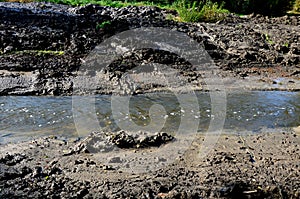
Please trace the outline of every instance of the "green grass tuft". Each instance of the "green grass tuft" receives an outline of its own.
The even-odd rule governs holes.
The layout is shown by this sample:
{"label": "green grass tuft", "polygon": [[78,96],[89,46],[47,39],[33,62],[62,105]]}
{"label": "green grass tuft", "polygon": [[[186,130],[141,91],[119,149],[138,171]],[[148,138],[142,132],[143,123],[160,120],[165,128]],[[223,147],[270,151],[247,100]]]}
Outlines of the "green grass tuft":
{"label": "green grass tuft", "polygon": [[296,13],[300,13],[300,0],[297,0],[294,2],[293,9],[292,11]]}
{"label": "green grass tuft", "polygon": [[110,25],[111,25],[111,21],[104,21],[104,22],[97,24],[96,27],[97,31],[99,29],[102,29]]}
{"label": "green grass tuft", "polygon": [[174,3],[172,7],[176,9],[182,21],[189,22],[197,22],[201,21],[210,22],[214,22],[225,18],[226,14],[230,12],[229,11],[225,9],[223,9],[223,4],[219,5],[218,3],[214,3],[211,1],[195,1],[191,2],[187,0],[179,0]]}
{"label": "green grass tuft", "polygon": [[264,35],[267,42],[271,45],[275,44],[274,43],[274,42],[271,38],[269,34],[265,33]]}

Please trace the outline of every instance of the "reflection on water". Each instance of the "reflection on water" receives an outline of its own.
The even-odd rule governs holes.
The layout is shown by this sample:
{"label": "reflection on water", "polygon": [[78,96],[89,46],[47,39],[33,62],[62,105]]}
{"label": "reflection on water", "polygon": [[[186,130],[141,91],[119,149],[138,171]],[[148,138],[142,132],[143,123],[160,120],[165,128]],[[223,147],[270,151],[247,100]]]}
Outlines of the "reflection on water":
{"label": "reflection on water", "polygon": [[[77,133],[74,123],[72,109],[72,97],[57,97],[13,96],[0,96],[0,143],[13,140],[29,138],[36,136],[53,134],[65,137],[73,137],[89,132],[81,132]],[[300,93],[294,92],[281,92],[277,91],[271,92],[254,91],[250,92],[232,92],[227,95],[227,108],[226,119],[224,129],[235,132],[244,130],[248,130],[258,132],[263,128],[288,127],[300,125]],[[210,98],[209,93],[196,92],[199,102],[199,109],[189,108],[190,113],[187,113],[180,105],[175,95],[168,93],[160,93],[144,95],[140,95],[131,97],[129,105],[130,114],[119,112],[121,120],[128,120],[140,126],[147,126],[151,121],[149,114],[149,109],[155,104],[159,104],[164,107],[165,111],[153,113],[156,117],[167,121],[161,131],[170,132],[177,131],[182,117],[189,115],[189,121],[195,120],[199,122],[199,132],[204,132],[207,128],[211,119],[215,116],[211,114]],[[101,95],[96,97],[95,104],[95,112],[85,113],[89,109],[83,99],[81,104],[76,112],[84,114],[84,117],[97,117],[97,122],[103,129],[115,131],[119,129],[112,115],[111,104],[111,96]],[[181,98],[188,100],[190,94],[181,94]]]}

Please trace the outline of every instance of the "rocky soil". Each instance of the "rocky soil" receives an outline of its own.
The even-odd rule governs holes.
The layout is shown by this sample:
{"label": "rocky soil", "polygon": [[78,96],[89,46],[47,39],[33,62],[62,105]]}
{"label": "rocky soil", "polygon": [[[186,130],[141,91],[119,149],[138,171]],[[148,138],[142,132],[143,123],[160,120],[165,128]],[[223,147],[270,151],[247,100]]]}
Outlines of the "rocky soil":
{"label": "rocky soil", "polygon": [[[16,144],[2,145],[0,157],[0,198],[7,198],[146,198],[285,198],[299,198],[300,191],[299,154],[300,132],[282,131],[281,133],[256,135],[252,134],[234,135],[222,135],[217,143],[209,154],[203,158],[199,158],[199,152],[204,136],[199,136],[182,155],[175,155],[172,162],[159,168],[145,172],[125,171],[120,166],[123,152],[138,154],[141,158],[146,150],[156,151],[163,147],[167,148],[173,144],[178,145],[178,139],[158,146],[150,146],[139,149],[135,147],[123,148],[114,145],[119,152],[107,159],[100,158],[99,154],[104,152],[90,153],[85,150],[79,150],[78,146],[86,146],[92,140],[99,137],[101,133],[92,134],[86,140],[65,141],[58,139],[53,136]],[[160,164],[166,160],[157,156],[152,165]],[[120,140],[128,141],[128,136]],[[125,133],[121,131],[117,136]],[[155,140],[154,136],[150,140]]]}
{"label": "rocky soil", "polygon": [[[168,19],[172,16],[177,16],[176,12],[164,10],[154,7],[128,7],[118,9],[93,5],[74,7],[44,3],[35,3],[21,4],[0,2],[0,94],[5,95],[69,95],[73,94],[74,81],[85,62],[85,58],[98,45],[112,36],[124,31],[144,27],[161,27],[178,31],[186,34],[203,46],[217,65],[217,76],[223,79],[228,88],[238,85],[251,89],[264,89],[299,90],[300,63],[299,28],[300,16],[286,16],[278,18],[269,18],[261,16],[250,16],[241,17],[230,15],[225,19],[216,23],[201,23],[193,24],[176,22]],[[99,70],[96,75],[90,75],[78,81],[78,87],[88,87],[93,86],[95,93],[110,93],[114,91],[121,93],[120,88],[116,88],[120,75],[133,68],[146,63],[159,63],[170,66],[186,77],[186,81],[193,89],[204,90],[203,71],[195,69],[191,70],[190,63],[171,52],[148,48],[131,51],[119,57],[107,66],[108,70]],[[161,83],[142,82],[137,93],[150,91],[163,87]],[[151,68],[149,75],[155,76],[155,72]],[[85,92],[78,89],[78,95]]]}

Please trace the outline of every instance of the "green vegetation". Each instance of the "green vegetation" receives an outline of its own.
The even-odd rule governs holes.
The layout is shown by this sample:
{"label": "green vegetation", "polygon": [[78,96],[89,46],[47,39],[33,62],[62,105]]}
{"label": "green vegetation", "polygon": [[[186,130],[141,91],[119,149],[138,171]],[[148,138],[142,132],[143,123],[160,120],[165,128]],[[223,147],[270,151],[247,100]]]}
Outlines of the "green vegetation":
{"label": "green vegetation", "polygon": [[110,21],[105,21],[96,25],[96,29],[102,29],[112,24],[111,23]]}
{"label": "green vegetation", "polygon": [[[123,1],[101,0],[46,0],[49,2],[64,4],[69,4],[74,6],[83,5],[91,3],[92,4],[97,4],[102,6],[119,7],[123,7],[131,5],[136,6],[157,6],[164,9],[169,9],[176,10],[179,14],[179,18],[174,18],[176,17],[170,15],[166,18],[168,19],[181,21],[188,22],[192,22],[207,21],[211,22],[223,19],[226,13],[229,13],[229,11],[223,8],[223,3],[214,3],[210,0],[202,0],[198,1],[190,0],[167,0],[145,1]],[[102,28],[100,24],[97,28]]]}
{"label": "green vegetation", "polygon": [[264,35],[267,42],[271,45],[275,44],[273,43],[275,42],[271,39],[269,34],[265,33]]}
{"label": "green vegetation", "polygon": [[[66,4],[75,6],[79,6],[89,4],[95,4],[103,6],[108,6],[117,8],[124,7],[131,5],[136,6],[153,6],[155,5],[160,7],[164,7],[164,5],[151,2],[147,1],[122,1],[104,0],[47,0],[45,1],[55,3],[62,4]],[[42,1],[44,0],[40,0]]]}
{"label": "green vegetation", "polygon": [[227,10],[223,9],[223,4],[219,5],[218,3],[214,3],[210,1],[195,1],[191,2],[187,0],[180,0],[175,2],[172,6],[174,8],[178,11],[181,20],[187,22],[196,22],[203,21],[212,22],[217,21],[224,18],[225,14],[230,12]]}
{"label": "green vegetation", "polygon": [[123,7],[131,5],[134,6],[157,6],[161,8],[168,9],[177,10],[179,14],[179,18],[171,15],[167,18],[171,20],[176,20],[188,22],[207,21],[216,21],[222,19],[229,11],[240,14],[247,14],[254,13],[266,15],[271,16],[280,16],[286,14],[287,12],[293,14],[299,14],[300,10],[300,0],[124,0],[126,1],[118,0],[117,1],[111,0],[0,0],[1,1],[25,2],[34,1],[45,1],[54,3],[65,4],[76,6],[90,4],[97,4],[103,6],[119,7]]}
{"label": "green vegetation", "polygon": [[11,53],[14,54],[31,54],[42,55],[47,54],[56,55],[60,55],[58,56],[64,55],[64,51],[59,51],[43,50],[24,50],[20,51],[15,51]]}
{"label": "green vegetation", "polygon": [[293,6],[292,13],[300,14],[300,0],[296,0]]}

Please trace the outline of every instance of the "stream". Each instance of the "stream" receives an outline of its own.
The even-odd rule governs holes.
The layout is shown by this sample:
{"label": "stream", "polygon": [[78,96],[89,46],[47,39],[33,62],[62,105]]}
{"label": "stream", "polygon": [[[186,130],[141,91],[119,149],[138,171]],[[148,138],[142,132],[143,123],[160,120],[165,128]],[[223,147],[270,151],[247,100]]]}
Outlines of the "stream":
{"label": "stream", "polygon": [[[90,132],[87,124],[86,133],[83,124],[79,130],[74,123],[72,104],[72,96],[0,96],[0,143],[14,142],[26,140],[42,136],[53,135],[67,139],[71,138],[82,137]],[[181,107],[177,97],[171,93],[161,93],[137,95],[130,98],[129,109],[129,114],[125,112],[118,112],[119,116],[117,118],[112,112],[111,96],[105,95],[97,95],[95,98],[95,110],[94,112],[84,103],[85,97],[79,96],[75,96],[78,99],[82,98],[82,103],[76,107],[76,114],[83,114],[82,118],[93,117],[97,118],[97,123],[102,130],[113,131],[121,130],[116,120],[127,120],[139,126],[144,127],[151,123],[151,119],[149,116],[149,110],[154,104],[158,104],[164,107],[164,111],[153,109],[151,113],[165,121],[164,126],[157,126],[160,131],[169,132],[175,132],[179,127],[182,117],[189,115],[188,121],[192,122],[199,121],[198,133],[201,133],[207,130],[210,121],[214,116],[211,112],[211,101],[209,93],[201,92],[196,92],[199,108],[189,107],[190,114]],[[298,126],[300,123],[300,92],[271,91],[245,91],[241,92],[228,92],[225,104],[227,104],[226,118],[224,126],[224,132],[231,133],[239,133],[244,131],[256,133],[265,132],[267,128],[276,132],[276,129],[281,128]],[[189,94],[180,94],[180,98],[187,100],[190,98]],[[121,103],[115,102],[113,106],[125,106]]]}

